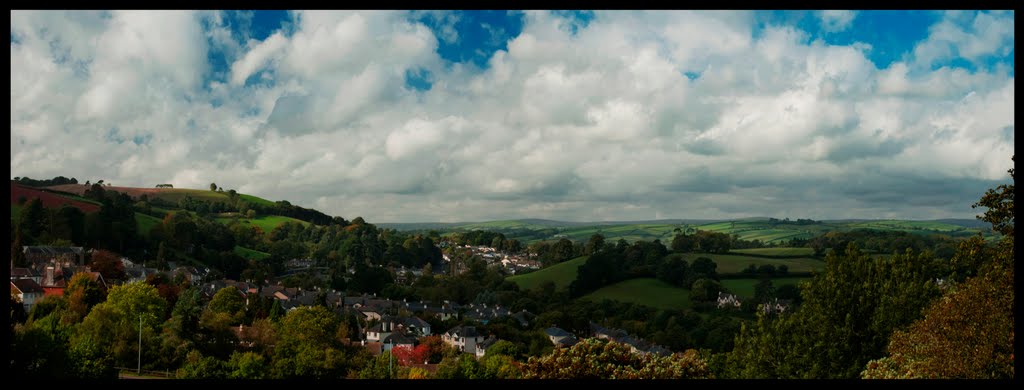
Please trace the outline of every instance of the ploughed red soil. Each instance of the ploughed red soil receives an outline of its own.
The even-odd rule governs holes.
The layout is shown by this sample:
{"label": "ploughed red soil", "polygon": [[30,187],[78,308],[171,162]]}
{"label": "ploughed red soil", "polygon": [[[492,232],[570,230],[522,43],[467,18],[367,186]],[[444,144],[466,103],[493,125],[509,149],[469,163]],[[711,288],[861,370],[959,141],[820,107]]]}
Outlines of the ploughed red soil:
{"label": "ploughed red soil", "polygon": [[17,204],[19,198],[24,196],[27,202],[34,198],[39,198],[45,208],[58,208],[64,204],[69,204],[80,209],[85,213],[98,212],[101,206],[72,199],[48,192],[19,185],[11,182],[11,204]]}

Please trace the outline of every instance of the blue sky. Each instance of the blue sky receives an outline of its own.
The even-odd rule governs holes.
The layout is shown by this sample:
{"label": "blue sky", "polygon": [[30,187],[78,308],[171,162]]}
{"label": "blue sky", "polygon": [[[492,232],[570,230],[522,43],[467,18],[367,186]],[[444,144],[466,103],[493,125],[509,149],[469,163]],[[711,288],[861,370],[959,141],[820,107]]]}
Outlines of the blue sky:
{"label": "blue sky", "polygon": [[[383,222],[454,221],[530,218],[601,220],[770,216],[798,218],[973,218],[970,206],[986,189],[1004,180],[1013,152],[1014,13],[1010,11],[440,11],[14,11],[12,16],[12,176],[71,176],[146,187],[153,181],[203,189],[213,180],[224,187],[317,208],[331,214]],[[90,145],[72,153],[56,153],[55,145]]]}

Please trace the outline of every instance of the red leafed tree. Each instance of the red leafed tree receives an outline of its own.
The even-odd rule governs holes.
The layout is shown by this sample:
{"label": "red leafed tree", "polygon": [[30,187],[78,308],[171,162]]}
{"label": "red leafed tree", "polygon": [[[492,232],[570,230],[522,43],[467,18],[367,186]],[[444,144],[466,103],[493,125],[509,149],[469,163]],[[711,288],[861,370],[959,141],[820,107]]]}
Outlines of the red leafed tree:
{"label": "red leafed tree", "polygon": [[392,353],[398,361],[400,365],[406,366],[412,364],[420,364],[428,360],[430,352],[430,347],[424,343],[414,348],[406,346],[397,346],[392,349]]}
{"label": "red leafed tree", "polygon": [[107,250],[98,249],[93,252],[90,266],[92,271],[99,272],[105,280],[124,279],[125,277],[124,266],[118,254]]}

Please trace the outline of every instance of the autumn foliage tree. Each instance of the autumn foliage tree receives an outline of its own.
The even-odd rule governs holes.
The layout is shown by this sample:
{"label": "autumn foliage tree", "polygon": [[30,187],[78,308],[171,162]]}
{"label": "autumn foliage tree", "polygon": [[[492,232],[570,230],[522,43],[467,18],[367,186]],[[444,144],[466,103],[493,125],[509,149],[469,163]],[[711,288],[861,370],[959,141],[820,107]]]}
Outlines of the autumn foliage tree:
{"label": "autumn foliage tree", "polygon": [[107,250],[97,249],[92,254],[90,266],[92,271],[99,272],[106,280],[125,279],[124,265],[120,258],[119,254]]}
{"label": "autumn foliage tree", "polygon": [[992,224],[994,230],[1003,234],[997,246],[987,245],[981,237],[975,237],[960,244],[952,263],[968,268],[966,273],[977,275],[951,287],[942,298],[926,309],[922,319],[913,323],[906,331],[895,331],[887,349],[887,356],[868,362],[862,374],[862,378],[928,378],[1003,379],[1014,378],[1014,305],[1015,295],[1014,272],[1014,220],[1013,213],[1014,183],[1014,170],[1010,168],[1011,183],[989,190],[975,206],[987,207],[988,211],[978,218]]}
{"label": "autumn foliage tree", "polygon": [[523,377],[527,379],[703,379],[712,377],[707,364],[696,351],[692,350],[665,357],[659,357],[652,354],[640,354],[632,352],[629,346],[619,343],[591,338],[583,341],[569,348],[556,349],[552,354],[541,357],[531,357],[523,367]]}
{"label": "autumn foliage tree", "polygon": [[407,366],[411,364],[420,364],[426,362],[428,359],[430,351],[430,347],[424,343],[415,347],[403,346],[395,346],[391,352],[394,356],[400,365]]}

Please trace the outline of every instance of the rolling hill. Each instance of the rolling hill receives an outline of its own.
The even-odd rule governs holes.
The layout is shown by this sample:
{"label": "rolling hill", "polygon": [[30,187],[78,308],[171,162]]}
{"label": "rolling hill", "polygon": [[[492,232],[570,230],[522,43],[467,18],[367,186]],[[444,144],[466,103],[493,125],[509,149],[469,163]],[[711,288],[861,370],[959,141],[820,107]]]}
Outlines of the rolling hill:
{"label": "rolling hill", "polygon": [[[76,207],[87,213],[95,212],[100,209],[100,203],[83,197],[88,186],[81,184],[67,184],[37,188],[11,183],[11,206],[12,218],[16,219],[23,207],[18,201],[39,198],[43,203],[44,207],[53,208],[66,204]],[[145,195],[150,199],[161,199],[173,204],[188,196],[198,200],[227,202],[229,198],[226,193],[197,189],[167,188],[145,188],[110,186],[104,186],[105,190],[127,193],[135,199]],[[153,206],[145,213],[137,211],[135,217],[141,234],[148,234],[151,228],[158,223],[168,213],[180,210],[173,207],[163,208]],[[287,222],[296,222],[309,226],[309,222],[287,216],[275,215],[260,215],[254,219],[239,219],[243,223],[251,224],[267,232]],[[251,195],[239,194],[240,198],[250,203],[271,206],[276,203],[271,201]],[[215,219],[224,224],[230,223],[234,218],[220,218]]]}
{"label": "rolling hill", "polygon": [[506,279],[517,284],[521,290],[526,290],[536,288],[545,282],[550,281],[554,282],[557,288],[566,288],[576,279],[578,267],[584,264],[589,257],[583,256],[532,272],[526,274],[510,276]]}
{"label": "rolling hill", "polygon": [[604,299],[627,302],[649,306],[657,309],[674,310],[691,308],[690,290],[676,287],[657,279],[651,278],[638,278],[623,281],[603,287],[580,298],[581,299],[598,301]]}
{"label": "rolling hill", "polygon": [[494,231],[528,244],[565,238],[576,241],[585,241],[595,233],[602,233],[608,242],[623,239],[629,241],[644,240],[651,241],[657,239],[668,246],[678,230],[683,231],[689,229],[707,230],[735,235],[744,240],[760,240],[766,243],[783,243],[795,238],[808,239],[830,231],[848,231],[856,229],[871,229],[889,231],[902,231],[914,234],[942,234],[958,237],[964,237],[981,233],[988,236],[992,235],[986,224],[964,219],[950,219],[919,221],[895,220],[836,220],[801,223],[773,220],[763,217],[729,220],[713,220],[679,219],[640,221],[571,222],[536,219],[528,219],[459,223],[383,223],[378,226],[404,231],[420,231],[435,230],[443,234],[480,230]]}

